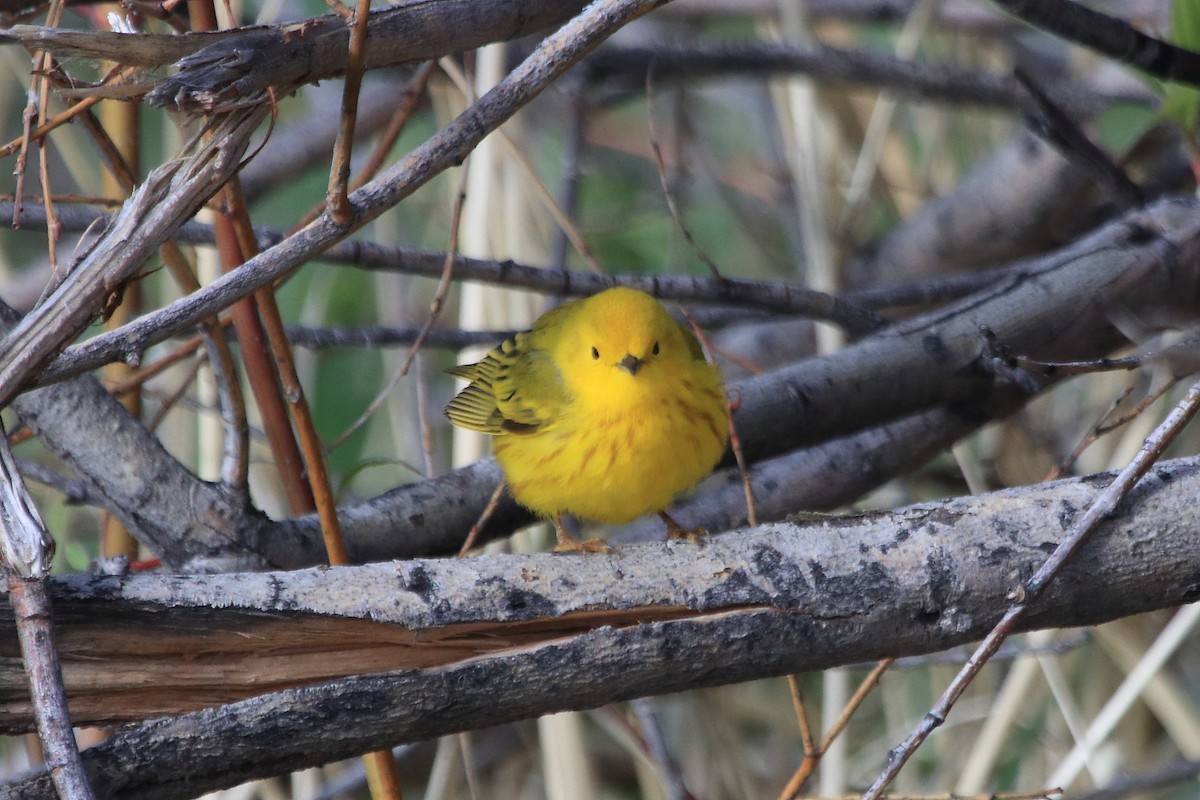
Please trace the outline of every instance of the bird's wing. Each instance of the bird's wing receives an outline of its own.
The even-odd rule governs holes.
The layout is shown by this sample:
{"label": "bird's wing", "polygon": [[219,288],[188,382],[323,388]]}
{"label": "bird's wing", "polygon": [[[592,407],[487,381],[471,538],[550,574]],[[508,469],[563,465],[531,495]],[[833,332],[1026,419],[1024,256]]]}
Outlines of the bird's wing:
{"label": "bird's wing", "polygon": [[541,429],[558,418],[569,397],[563,387],[561,376],[549,353],[536,346],[539,337],[537,329],[508,338],[476,364],[451,368],[451,373],[470,381],[469,385],[450,402],[445,412],[451,422],[462,427],[490,434],[508,433],[527,434]]}

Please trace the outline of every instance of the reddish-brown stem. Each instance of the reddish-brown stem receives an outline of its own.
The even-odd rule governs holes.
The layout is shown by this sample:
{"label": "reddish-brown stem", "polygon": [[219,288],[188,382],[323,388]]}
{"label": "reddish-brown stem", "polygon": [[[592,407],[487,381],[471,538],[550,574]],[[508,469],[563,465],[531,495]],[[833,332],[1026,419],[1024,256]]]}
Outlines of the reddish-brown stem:
{"label": "reddish-brown stem", "polygon": [[354,218],[348,199],[348,186],[359,95],[362,79],[370,4],[370,0],[360,0],[354,13],[349,44],[347,67],[343,89],[339,130],[334,149],[326,202],[331,218],[340,225],[350,225]]}

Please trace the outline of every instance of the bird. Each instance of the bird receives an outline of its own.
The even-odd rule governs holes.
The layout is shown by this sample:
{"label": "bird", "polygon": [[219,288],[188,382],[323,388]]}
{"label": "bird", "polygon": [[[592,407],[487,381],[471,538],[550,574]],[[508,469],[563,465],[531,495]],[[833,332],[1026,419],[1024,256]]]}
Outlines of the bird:
{"label": "bird", "polygon": [[531,329],[504,340],[477,363],[453,367],[449,372],[469,382],[444,409],[451,424],[491,435],[493,450],[514,500],[555,525],[558,551],[610,551],[601,540],[578,541],[563,528],[564,514],[597,524],[622,524],[654,511],[666,522],[669,539],[699,533],[683,530],[664,510],[676,496],[693,488],[710,472],[725,452],[729,431],[725,394],[718,368],[706,361],[702,347],[690,329],[672,318],[662,303],[643,291],[618,286],[553,308],[537,319]]}

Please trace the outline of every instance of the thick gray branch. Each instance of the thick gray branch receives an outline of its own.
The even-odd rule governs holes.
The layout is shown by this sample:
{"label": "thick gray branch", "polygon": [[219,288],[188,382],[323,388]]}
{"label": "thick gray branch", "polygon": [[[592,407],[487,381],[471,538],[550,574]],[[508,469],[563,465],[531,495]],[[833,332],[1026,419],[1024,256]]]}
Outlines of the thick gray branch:
{"label": "thick gray branch", "polygon": [[[462,560],[420,561],[264,575],[77,577],[55,582],[54,603],[67,654],[71,635],[92,645],[82,676],[113,704],[137,699],[103,683],[112,674],[99,650],[108,647],[118,654],[129,631],[145,624],[168,658],[160,670],[157,696],[191,675],[185,649],[203,644],[207,660],[252,661],[254,648],[278,653],[281,639],[260,624],[275,622],[295,652],[323,645],[331,616],[354,629],[357,644],[377,646],[394,672],[287,690],[150,724],[118,735],[84,754],[90,777],[105,797],[180,797],[377,748],[569,708],[586,708],[632,697],[722,684],[879,658],[930,652],[979,638],[1005,610],[1007,593],[1035,571],[1066,528],[1110,478],[1099,476],[916,506],[888,513],[762,527],[704,541],[630,546],[612,555],[501,555]],[[1030,628],[1084,625],[1191,601],[1200,596],[1195,498],[1200,489],[1200,458],[1158,464],[1055,582],[1027,621]],[[45,776],[36,775],[5,786],[2,798],[49,797]],[[360,661],[324,656],[328,676],[351,671]],[[216,671],[224,686],[232,673]]]}
{"label": "thick gray branch", "polygon": [[30,392],[16,398],[12,405],[22,420],[52,452],[73,468],[80,481],[112,511],[133,535],[175,570],[201,571],[261,569],[266,565],[261,555],[261,541],[268,533],[268,520],[250,507],[248,498],[233,496],[216,485],[200,480],[164,449],[161,443],[90,375]]}

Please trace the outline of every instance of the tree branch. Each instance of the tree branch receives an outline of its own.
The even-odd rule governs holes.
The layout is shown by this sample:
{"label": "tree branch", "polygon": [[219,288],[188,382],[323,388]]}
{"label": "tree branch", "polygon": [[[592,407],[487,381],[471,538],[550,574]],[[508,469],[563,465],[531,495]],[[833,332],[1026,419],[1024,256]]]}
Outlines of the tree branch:
{"label": "tree branch", "polygon": [[1184,49],[1142,33],[1123,20],[1096,11],[1071,0],[994,0],[998,6],[1033,26],[1122,62],[1136,67],[1154,76],[1200,87],[1200,54]]}
{"label": "tree branch", "polygon": [[[643,88],[646,73],[653,64],[655,80],[696,80],[730,74],[764,75],[801,74],[823,82],[886,89],[901,96],[948,104],[963,104],[1018,111],[1028,103],[1020,86],[1013,77],[903,59],[867,50],[849,50],[819,43],[804,47],[763,42],[693,43],[685,45],[657,42],[651,46],[608,43],[586,59],[583,65],[592,79],[621,78]],[[1156,99],[1149,93],[1108,94],[1083,89],[1076,83],[1046,86],[1055,103],[1073,115],[1091,117],[1117,104],[1154,105]]]}
{"label": "tree branch", "polygon": [[[190,707],[278,687],[280,680],[316,680],[364,669],[397,671],[291,689],[146,725],[84,752],[85,763],[102,796],[180,797],[404,742],[570,708],[586,708],[629,698],[896,656],[931,652],[979,638],[1002,615],[1009,591],[1037,570],[1078,509],[1088,506],[1109,476],[1057,482],[873,514],[769,526],[703,540],[629,546],[610,556],[500,555],[270,574],[190,576],[70,577],[52,583],[74,713],[84,721],[168,712],[154,698]],[[1091,624],[1194,600],[1197,542],[1177,520],[1190,514],[1200,485],[1200,458],[1158,464],[1029,611],[1026,629]],[[11,783],[0,792],[2,798],[47,797],[47,782],[37,774]],[[16,725],[22,700],[8,691],[2,719]]]}

